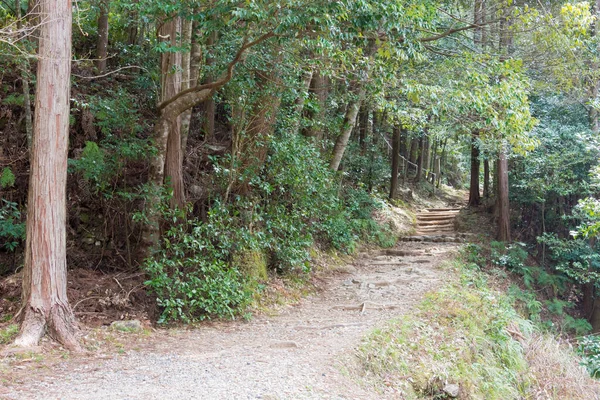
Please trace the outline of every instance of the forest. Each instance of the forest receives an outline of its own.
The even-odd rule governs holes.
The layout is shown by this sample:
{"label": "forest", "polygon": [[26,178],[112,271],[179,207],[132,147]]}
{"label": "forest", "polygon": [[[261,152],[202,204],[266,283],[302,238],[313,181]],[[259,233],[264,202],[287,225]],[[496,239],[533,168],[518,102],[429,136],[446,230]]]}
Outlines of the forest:
{"label": "forest", "polygon": [[[392,208],[410,209],[416,198],[435,199],[453,190],[464,197],[464,213],[487,222],[469,228],[474,239],[462,249],[468,260],[505,271],[509,296],[524,316],[552,334],[575,340],[591,374],[600,376],[600,288],[600,164],[600,2],[494,0],[342,0],[184,0],[0,0],[0,283],[0,322],[15,329],[9,341],[24,347],[36,346],[46,333],[69,350],[81,350],[78,325],[84,318],[75,311],[138,308],[157,326],[221,319],[250,318],[248,308],[279,279],[307,285],[322,254],[353,255],[362,248],[393,248],[401,235],[393,224],[379,218]],[[101,276],[112,282],[114,293],[93,291]]]}

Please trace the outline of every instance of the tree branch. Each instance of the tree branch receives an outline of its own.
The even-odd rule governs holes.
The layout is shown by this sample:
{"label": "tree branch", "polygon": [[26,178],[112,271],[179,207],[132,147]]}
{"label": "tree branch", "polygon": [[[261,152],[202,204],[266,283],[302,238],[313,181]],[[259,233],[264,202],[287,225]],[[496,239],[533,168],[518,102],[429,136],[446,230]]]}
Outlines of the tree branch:
{"label": "tree branch", "polygon": [[204,90],[214,90],[226,84],[232,78],[234,69],[237,63],[240,62],[246,50],[265,41],[276,34],[272,31],[271,31],[250,42],[244,42],[228,65],[226,72],[217,80],[210,83],[198,85],[180,92],[176,95],[169,99],[164,101],[158,105],[158,110],[161,111],[168,106],[180,98],[190,93],[197,92]]}

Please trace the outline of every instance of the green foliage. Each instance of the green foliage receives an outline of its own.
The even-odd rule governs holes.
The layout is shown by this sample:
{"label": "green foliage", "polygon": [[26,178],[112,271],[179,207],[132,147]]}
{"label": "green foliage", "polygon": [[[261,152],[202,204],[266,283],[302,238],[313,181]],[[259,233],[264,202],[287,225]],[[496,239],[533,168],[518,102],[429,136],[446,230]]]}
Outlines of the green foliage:
{"label": "green foliage", "polygon": [[579,339],[577,350],[579,354],[583,359],[582,365],[585,367],[592,377],[596,378],[600,378],[600,337],[596,335],[588,335],[590,336],[585,336]]}
{"label": "green foliage", "polygon": [[228,265],[226,258],[227,254],[212,242],[221,232],[214,232],[214,223],[205,224],[192,220],[184,222],[182,213],[165,210],[163,216],[176,222],[163,236],[160,250],[144,263],[144,268],[150,279],[145,283],[157,297],[157,302],[162,311],[159,323],[175,321],[191,322],[215,317],[224,318],[233,318],[249,303],[252,293],[247,280],[237,268]]}
{"label": "green foliage", "polygon": [[19,325],[17,324],[10,324],[1,329],[0,327],[0,345],[5,345],[10,343],[14,340],[17,335],[19,331]]}
{"label": "green foliage", "polygon": [[97,143],[88,141],[80,157],[74,160],[70,160],[70,164],[73,172],[80,172],[85,179],[93,183],[96,188],[96,191],[103,191],[107,189],[108,184],[111,173],[110,169],[107,167],[104,152],[99,147]]}
{"label": "green foliage", "polygon": [[69,165],[72,173],[79,173],[94,186],[94,193],[101,193],[106,197],[111,198],[119,186],[119,181],[123,176],[128,163],[144,160],[155,152],[149,141],[139,135],[145,127],[140,116],[136,100],[133,93],[127,92],[123,87],[114,91],[108,90],[105,96],[90,96],[86,102],[80,100],[77,105],[82,108],[89,108],[94,118],[95,127],[99,130],[99,141],[93,142],[88,140],[79,158],[69,160]]}
{"label": "green foliage", "polygon": [[14,186],[15,182],[15,177],[12,171],[9,167],[5,167],[0,175],[0,188],[6,188]]}
{"label": "green foliage", "polygon": [[562,274],[572,281],[582,284],[591,282],[595,283],[600,282],[600,255],[597,253],[596,246],[589,241],[581,238],[573,239],[561,239],[552,234],[546,234],[538,238],[539,241],[547,245],[550,251],[549,257],[555,270]]}
{"label": "green foliage", "polygon": [[10,202],[3,199],[0,208],[0,239],[5,243],[1,243],[3,248],[9,251],[14,251],[21,241],[25,240],[25,223],[21,221],[21,214],[16,203]]}
{"label": "green foliage", "polygon": [[491,262],[497,266],[505,268],[522,275],[526,273],[525,271],[527,268],[524,263],[528,256],[528,253],[523,243],[513,243],[509,244],[493,241],[495,242],[491,242]]}

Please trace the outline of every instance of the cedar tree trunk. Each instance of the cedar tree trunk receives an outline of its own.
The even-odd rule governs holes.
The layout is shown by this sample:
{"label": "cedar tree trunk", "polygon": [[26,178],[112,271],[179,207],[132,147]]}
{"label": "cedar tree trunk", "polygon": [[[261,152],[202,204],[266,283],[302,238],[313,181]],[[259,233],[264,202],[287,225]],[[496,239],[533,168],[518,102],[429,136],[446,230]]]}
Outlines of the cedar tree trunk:
{"label": "cedar tree trunk", "polygon": [[69,349],[78,351],[79,347],[75,334],[75,319],[67,298],[66,231],[66,191],[70,98],[71,44],[72,14],[70,0],[39,0],[40,19],[45,22],[39,28],[39,56],[37,70],[37,86],[35,102],[34,129],[31,157],[26,236],[25,263],[23,277],[23,291],[22,326],[14,344],[25,347],[36,346],[45,331]]}

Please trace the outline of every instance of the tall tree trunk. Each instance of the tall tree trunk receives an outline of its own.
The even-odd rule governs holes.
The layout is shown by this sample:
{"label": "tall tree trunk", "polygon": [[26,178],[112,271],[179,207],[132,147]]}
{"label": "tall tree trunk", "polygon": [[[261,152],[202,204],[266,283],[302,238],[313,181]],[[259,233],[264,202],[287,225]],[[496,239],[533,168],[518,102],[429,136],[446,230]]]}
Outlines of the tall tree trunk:
{"label": "tall tree trunk", "polygon": [[400,148],[401,130],[399,126],[394,126],[393,130],[392,143],[392,151],[391,170],[391,174],[390,191],[389,198],[392,199],[396,198],[397,194],[398,180],[399,164],[400,158],[399,156],[400,152]]}
{"label": "tall tree trunk", "polygon": [[483,193],[483,197],[487,199],[488,198],[490,197],[490,173],[489,160],[486,158],[484,161],[484,172]]}
{"label": "tall tree trunk", "polygon": [[127,14],[128,21],[127,22],[127,44],[130,45],[141,44],[143,37],[142,33],[140,32],[139,25],[140,19],[139,14],[136,7],[139,1],[140,0],[133,0],[132,3],[134,5]]}
{"label": "tall tree trunk", "polygon": [[353,129],[356,124],[357,116],[362,102],[366,94],[366,89],[364,85],[360,84],[356,92],[355,98],[349,104],[345,115],[342,132],[338,137],[335,143],[330,164],[330,169],[337,171],[341,162],[351,134]]}
{"label": "tall tree trunk", "polygon": [[445,160],[447,156],[447,151],[446,153],[447,147],[447,143],[448,139],[446,138],[442,146],[442,149],[438,165],[438,171],[436,187],[437,185],[438,189],[441,185],[442,178],[441,173],[441,167],[445,162]]}
{"label": "tall tree trunk", "polygon": [[429,175],[431,171],[429,167],[431,146],[430,141],[428,136],[427,135],[424,139],[423,158],[423,167],[425,174],[425,179],[427,180],[429,179]]}
{"label": "tall tree trunk", "polygon": [[419,139],[414,137],[413,136],[410,140],[410,145],[409,150],[410,148],[409,155],[409,161],[413,164],[417,164]]}
{"label": "tall tree trunk", "polygon": [[[203,130],[205,134],[205,139],[210,141],[214,139],[215,131],[215,121],[216,105],[213,97],[211,96],[204,104],[204,117]],[[218,32],[212,32],[209,36],[207,42],[208,52],[207,50],[206,65],[209,68],[215,64],[214,51],[214,47],[216,44],[218,36]],[[213,82],[215,77],[211,74],[205,78],[205,83],[209,83]]]}
{"label": "tall tree trunk", "polygon": [[510,242],[511,240],[509,209],[509,198],[508,194],[509,189],[508,182],[508,166],[505,148],[501,148],[498,160],[498,241]]}
{"label": "tall tree trunk", "polygon": [[[171,121],[168,127],[166,146],[165,169],[164,168],[165,179],[169,181],[173,192],[171,200],[171,207],[182,207],[185,203],[185,196],[182,171],[183,159],[181,132],[181,115]],[[182,91],[182,53],[178,51],[176,52],[166,52],[161,55],[161,101],[165,101],[171,99]],[[168,39],[171,47],[179,47],[181,44],[181,37],[182,30],[180,17],[174,17],[164,23],[161,30],[161,36]]]}
{"label": "tall tree trunk", "polygon": [[[182,54],[182,91],[197,85],[199,74],[199,70],[201,59],[201,46],[197,39],[197,29],[198,23],[195,21],[184,20],[182,27],[182,37],[183,43],[190,46],[190,52]],[[192,109],[189,109],[181,114],[181,147],[183,155],[185,156],[187,147],[187,143],[192,114]]]}
{"label": "tall tree trunk", "polygon": [[107,64],[107,55],[109,31],[109,0],[99,0],[98,7],[99,5],[99,13],[97,21],[98,34],[96,48],[96,57],[95,64],[97,72],[101,74],[105,72]]}
{"label": "tall tree trunk", "polygon": [[302,129],[302,120],[303,122],[305,104],[310,96],[311,89],[311,85],[313,78],[314,73],[312,69],[311,70],[303,71],[301,75],[300,82],[300,89],[294,105],[294,119],[295,119],[292,131],[296,133],[305,131]]}
{"label": "tall tree trunk", "polygon": [[417,171],[415,179],[415,182],[420,182],[422,177],[424,159],[425,147],[425,140],[423,136],[419,137],[418,146],[419,151],[416,164],[417,164]]}
{"label": "tall tree trunk", "polygon": [[480,184],[479,180],[480,166],[479,153],[480,155],[479,146],[477,140],[479,136],[479,132],[475,132],[472,134],[471,149],[471,160],[470,183],[470,188],[468,205],[472,207],[480,206],[480,190],[479,186]]}
{"label": "tall tree trunk", "polygon": [[365,154],[366,150],[366,141],[368,132],[369,116],[369,108],[365,103],[361,108],[359,114],[359,122],[360,120],[359,127],[359,145],[361,150],[361,154]]}
{"label": "tall tree trunk", "polygon": [[28,199],[25,258],[22,295],[23,301],[21,330],[15,341],[15,345],[28,347],[37,345],[45,330],[54,338],[71,350],[80,349],[75,334],[75,319],[67,298],[66,225],[66,191],[70,98],[71,44],[72,14],[70,0],[39,0],[40,19],[46,22],[39,27],[40,33],[38,59],[33,140]]}
{"label": "tall tree trunk", "polygon": [[432,148],[431,155],[430,160],[431,158],[431,163],[429,167],[428,167],[431,173],[430,176],[430,181],[432,185],[435,185],[435,180],[437,176],[437,174],[435,170],[436,166],[437,153],[438,145],[439,144],[438,140],[435,140]]}
{"label": "tall tree trunk", "polygon": [[[31,103],[29,79],[30,64],[28,60],[24,60],[24,65],[20,66],[22,83],[22,88],[24,99],[24,103],[23,105],[24,109],[25,125],[28,149],[31,149],[33,134],[33,121],[31,109]],[[15,5],[16,10],[17,26],[18,31],[22,33],[23,23],[21,9],[21,4],[20,0],[16,0]],[[19,35],[23,37],[24,33]]]}
{"label": "tall tree trunk", "polygon": [[317,104],[316,109],[311,107],[311,110],[306,112],[306,117],[309,123],[307,127],[303,128],[302,133],[305,136],[314,138],[318,141],[322,141],[323,137],[322,121],[324,117],[326,109],[326,103],[328,96],[328,79],[318,72],[320,71],[315,71],[313,74],[309,89],[310,94],[314,96]]}

